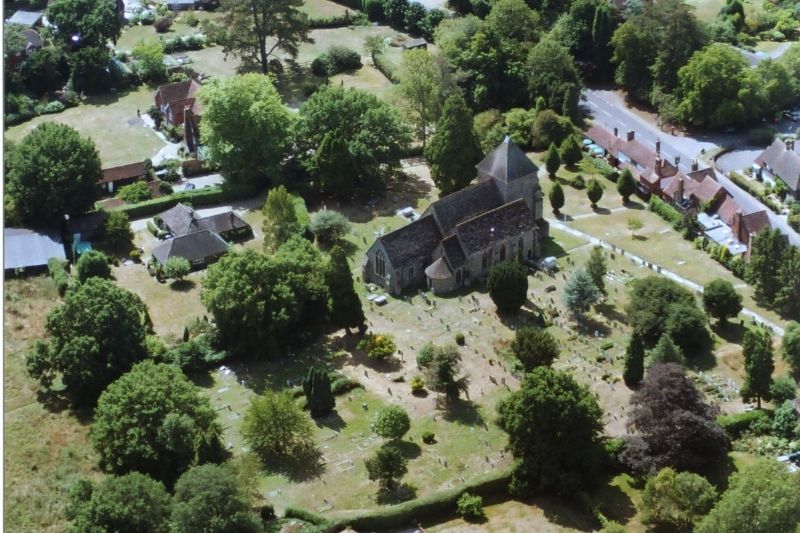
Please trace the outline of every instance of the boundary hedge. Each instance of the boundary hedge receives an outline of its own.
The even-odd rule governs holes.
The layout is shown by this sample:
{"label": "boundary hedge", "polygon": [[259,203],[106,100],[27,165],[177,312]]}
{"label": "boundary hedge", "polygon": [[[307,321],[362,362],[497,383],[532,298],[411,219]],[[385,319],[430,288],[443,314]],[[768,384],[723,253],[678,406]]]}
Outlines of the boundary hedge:
{"label": "boundary hedge", "polygon": [[396,74],[397,68],[381,53],[373,55],[373,61],[375,68],[381,72],[392,84],[397,84],[399,80]]}
{"label": "boundary hedge", "polygon": [[110,209],[110,211],[118,211],[126,213],[131,219],[140,218],[155,214],[170,208],[179,203],[187,203],[195,207],[208,205],[241,199],[247,196],[239,192],[225,189],[219,186],[190,191],[182,191],[166,196],[130,205],[125,205]]}

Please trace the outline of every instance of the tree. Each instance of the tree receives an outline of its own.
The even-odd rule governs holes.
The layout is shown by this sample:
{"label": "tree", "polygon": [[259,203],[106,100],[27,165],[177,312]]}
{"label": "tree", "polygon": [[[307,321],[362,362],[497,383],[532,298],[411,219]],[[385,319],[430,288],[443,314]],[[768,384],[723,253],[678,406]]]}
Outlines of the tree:
{"label": "tree", "polygon": [[67,518],[73,521],[72,531],[124,531],[134,533],[169,533],[170,497],[162,483],[138,472],[134,472],[121,476],[108,476],[96,485],[84,479],[77,482],[70,492],[66,509]]}
{"label": "tree", "polygon": [[381,493],[385,493],[390,492],[396,489],[399,481],[408,471],[407,464],[407,460],[403,455],[399,448],[393,443],[386,443],[379,448],[373,456],[365,460],[368,476],[371,481],[378,481]]}
{"label": "tree", "polygon": [[558,214],[565,203],[565,198],[563,189],[559,182],[555,182],[549,193],[548,197],[552,207],[554,213]]}
{"label": "tree", "polygon": [[551,333],[545,329],[526,327],[521,327],[516,330],[515,337],[510,346],[511,351],[520,362],[527,373],[540,366],[550,367],[559,354],[560,350],[558,343]]}
{"label": "tree", "polygon": [[576,315],[580,316],[599,300],[601,294],[599,290],[595,285],[590,275],[584,269],[580,268],[574,271],[567,281],[565,288],[565,303],[570,311]]}
{"label": "tree", "polygon": [[741,391],[742,397],[746,402],[756,398],[758,408],[761,409],[761,399],[770,400],[770,387],[772,383],[772,375],[774,368],[772,345],[772,338],[765,329],[746,329],[742,344],[746,375],[745,381]]}
{"label": "tree", "polygon": [[561,159],[567,167],[572,167],[582,160],[583,153],[574,136],[568,136],[561,145],[560,154]]}
{"label": "tree", "polygon": [[514,313],[527,301],[527,290],[528,286],[527,271],[523,265],[515,261],[503,261],[494,265],[489,274],[487,284],[491,298],[500,313]]}
{"label": "tree", "polygon": [[167,71],[164,62],[164,52],[163,45],[158,41],[153,41],[147,42],[141,41],[132,49],[132,55],[138,62],[138,71],[142,79],[146,82],[152,85],[156,85],[166,80],[167,76]]}
{"label": "tree", "polygon": [[656,39],[650,30],[642,25],[639,20],[628,20],[615,30],[611,40],[613,50],[612,61],[616,66],[614,80],[627,90],[629,95],[641,102],[647,102],[652,89],[653,80],[650,67],[655,59],[656,47]]}
{"label": "tree", "polygon": [[96,147],[91,139],[82,137],[71,127],[53,122],[44,122],[27,134],[8,156],[6,175],[6,191],[20,216],[26,220],[38,224],[61,225],[65,215],[77,216],[92,208],[96,194],[97,183],[102,176],[101,163]]}
{"label": "tree", "polygon": [[104,253],[96,250],[89,250],[81,255],[76,263],[77,277],[79,281],[83,283],[90,278],[95,277],[105,279],[110,279],[111,273],[108,258]]}
{"label": "tree", "polygon": [[601,451],[600,438],[602,431],[602,412],[591,392],[585,386],[579,385],[570,375],[545,367],[538,367],[524,377],[520,389],[503,398],[498,407],[498,424],[509,436],[509,447],[516,460],[509,489],[516,495],[528,495],[554,492],[560,495],[570,494],[592,483],[599,472]]}
{"label": "tree", "polygon": [[301,107],[294,129],[295,153],[309,172],[314,175],[316,171],[314,153],[320,146],[326,134],[337,131],[345,141],[355,170],[355,187],[381,188],[387,171],[398,167],[400,158],[404,156],[411,139],[410,131],[397,110],[371,93],[356,89],[346,89],[338,85],[320,87]]}
{"label": "tree", "polygon": [[119,211],[111,211],[104,222],[101,231],[101,238],[106,244],[112,247],[118,247],[129,246],[133,238],[133,234],[130,228],[130,221],[127,213]]}
{"label": "tree", "polygon": [[283,104],[279,95],[268,76],[252,73],[226,78],[214,78],[204,85],[198,93],[198,98],[203,106],[203,126],[201,130],[201,138],[208,151],[209,158],[219,165],[227,184],[244,186],[253,189],[269,184],[276,178],[279,165],[287,154],[290,143],[290,134],[293,117]]}
{"label": "tree", "polygon": [[[69,67],[66,56],[62,50],[54,46],[47,46],[27,55],[20,68],[20,72],[24,85],[36,94],[42,94],[62,88],[69,75]],[[27,40],[23,40],[23,47],[27,44]]]}
{"label": "tree", "polygon": [[303,381],[303,389],[311,415],[315,418],[327,416],[335,409],[335,399],[331,389],[331,381],[328,373],[322,369],[315,367],[311,367],[307,376]]}
{"label": "tree", "polygon": [[633,281],[631,289],[629,300],[626,310],[629,322],[635,332],[639,334],[646,347],[654,346],[666,329],[666,320],[664,320],[664,311],[672,304],[696,305],[694,295],[686,289],[670,279],[657,276],[650,276]]}
{"label": "tree", "polygon": [[462,96],[458,93],[454,93],[445,101],[443,110],[437,126],[436,131],[425,151],[425,156],[430,165],[432,178],[443,195],[462,189],[470,183],[476,175],[475,165],[482,159],[483,155],[473,124],[473,118]]}
{"label": "tree", "polygon": [[793,531],[800,520],[800,477],[789,473],[783,464],[767,459],[759,459],[731,477],[730,485],[714,508],[698,525],[696,529],[697,533],[713,533],[721,531],[759,533],[770,533],[778,531]]}
{"label": "tree", "polygon": [[634,435],[626,438],[626,444],[620,458],[625,465],[637,473],[653,475],[660,469],[668,466],[678,470],[700,471],[711,468],[726,459],[731,445],[723,429],[716,423],[717,409],[705,403],[700,393],[686,375],[682,366],[672,363],[662,364],[658,363],[650,366],[640,388],[633,393],[627,424],[629,429],[635,431]]}
{"label": "tree", "polygon": [[327,246],[332,245],[350,232],[351,226],[347,218],[339,212],[331,210],[313,212],[310,219],[309,229],[320,243]]}
{"label": "tree", "polygon": [[91,431],[91,440],[100,457],[100,465],[104,470],[117,474],[139,471],[163,482],[170,487],[190,465],[219,460],[222,452],[220,438],[222,430],[216,419],[216,414],[208,399],[176,367],[147,360],[136,365],[106,389],[99,398]]}
{"label": "tree", "polygon": [[661,363],[673,363],[685,365],[685,358],[682,349],[674,343],[670,335],[664,333],[649,354],[648,361],[649,365]]}
{"label": "tree", "polygon": [[549,176],[552,179],[554,179],[559,168],[561,164],[561,160],[555,143],[551,143],[547,151],[545,158],[545,166]]}
{"label": "tree", "polygon": [[742,309],[742,296],[736,292],[732,284],[725,280],[717,279],[705,285],[703,292],[703,302],[706,312],[710,315],[718,319],[720,323],[725,324],[729,318],[735,318]]}
{"label": "tree", "polygon": [[403,54],[400,67],[397,74],[398,82],[396,89],[416,129],[424,151],[426,144],[428,127],[440,119],[443,106],[447,81],[445,79],[448,74],[445,70],[446,65],[434,57],[431,53],[424,49],[415,49]]}
{"label": "tree", "polygon": [[558,109],[562,103],[565,94],[574,86],[582,88],[581,78],[573,59],[566,48],[547,35],[541,39],[532,49],[527,60],[527,67],[530,74],[528,80],[528,90],[532,101],[534,97],[543,96],[550,109]]}
{"label": "tree", "polygon": [[313,444],[312,426],[310,420],[300,409],[289,395],[285,393],[277,393],[267,389],[263,394],[252,399],[251,404],[245,414],[242,429],[242,434],[248,446],[264,460],[277,460],[282,459],[306,452]]}
{"label": "tree", "polygon": [[636,231],[641,230],[644,226],[643,221],[639,218],[634,216],[627,219],[627,225],[628,229],[632,232],[632,236],[635,236]]}
{"label": "tree", "polygon": [[594,284],[601,293],[605,293],[605,289],[604,278],[607,271],[607,267],[601,246],[594,246],[587,261],[585,269],[591,278]]}
{"label": "tree", "polygon": [[574,133],[575,129],[568,117],[562,117],[549,109],[545,109],[537,113],[535,118],[531,134],[533,148],[538,149],[547,149],[551,143],[558,145],[562,143],[568,136]]}
{"label": "tree", "polygon": [[398,441],[407,433],[410,428],[410,419],[408,414],[402,407],[396,406],[390,406],[379,411],[375,423],[375,432],[380,436],[387,439]]}
{"label": "tree", "polygon": [[449,400],[458,399],[461,393],[468,393],[469,376],[462,375],[461,355],[456,345],[448,345],[443,347],[432,347],[426,357],[418,357],[418,365],[422,367],[426,385],[432,390],[439,393],[444,393]]}
{"label": "tree", "polygon": [[718,497],[716,490],[706,479],[696,474],[685,472],[678,472],[668,467],[660,470],[656,476],[648,479],[642,494],[643,523],[670,528],[674,530],[689,530],[711,510]]}
{"label": "tree", "polygon": [[222,44],[224,54],[237,56],[245,66],[257,67],[263,75],[270,71],[271,62],[278,58],[278,52],[293,59],[297,58],[301,44],[314,42],[309,36],[309,23],[308,16],[300,10],[302,4],[302,0],[222,0],[221,5],[223,13],[222,26],[218,28],[216,40]]}
{"label": "tree", "polygon": [[172,531],[176,533],[188,533],[202,531],[210,533],[223,533],[227,531],[240,531],[246,533],[259,533],[264,530],[258,516],[251,511],[251,503],[239,481],[229,467],[212,464],[193,466],[181,476],[176,483],[171,516]]}
{"label": "tree", "polygon": [[96,278],[91,278],[68,292],[61,305],[52,310],[46,319],[46,329],[51,338],[48,343],[38,342],[27,360],[28,373],[48,388],[58,374],[73,402],[80,405],[92,405],[107,385],[129,370],[136,362],[146,357],[145,338],[151,325],[147,309],[139,297],[107,280]]}
{"label": "tree", "polygon": [[120,187],[117,193],[118,198],[129,204],[134,204],[146,201],[152,198],[151,190],[145,181],[137,181],[137,182]]}
{"label": "tree", "polygon": [[345,328],[347,334],[352,326],[360,329],[365,329],[365,318],[361,302],[354,288],[352,274],[344,251],[341,247],[337,246],[331,250],[330,259],[326,275],[329,297],[328,308],[332,323],[337,326]]}
{"label": "tree", "polygon": [[191,272],[191,264],[186,258],[177,256],[168,259],[163,267],[163,274],[167,279],[181,280]]}
{"label": "tree", "polygon": [[791,246],[786,236],[776,229],[766,229],[755,236],[752,242],[750,253],[750,260],[747,265],[746,280],[754,286],[756,299],[762,303],[769,305],[773,303],[781,288],[781,282],[780,269],[786,255]]}
{"label": "tree", "polygon": [[77,49],[68,55],[68,61],[70,73],[70,82],[74,91],[80,93],[97,94],[108,91],[111,85],[111,77],[109,69],[110,54],[106,45],[87,46]]}
{"label": "tree", "polygon": [[597,179],[591,179],[588,184],[586,190],[587,196],[590,202],[593,209],[597,209],[597,204],[603,196],[603,188]]}
{"label": "tree", "polygon": [[614,13],[608,4],[599,3],[595,9],[592,27],[592,38],[593,66],[600,72],[600,76],[608,81],[609,77],[606,73],[610,73],[612,52],[611,41],[614,31],[615,24],[614,20]]}
{"label": "tree", "polygon": [[66,48],[91,46],[96,47],[105,47],[109,40],[115,43],[121,34],[121,29],[115,4],[100,0],[57,0],[47,6],[46,15],[52,26],[55,38]]}
{"label": "tree", "polygon": [[357,181],[357,169],[340,130],[334,130],[326,134],[314,156],[313,163],[322,193],[345,199],[351,198]]}
{"label": "tree", "polygon": [[770,393],[772,400],[776,405],[780,405],[788,400],[790,401],[796,399],[797,395],[797,382],[788,374],[774,379],[770,389]]}
{"label": "tree", "polygon": [[781,346],[781,355],[784,360],[790,367],[795,375],[800,375],[800,323],[792,321],[786,326]]}
{"label": "tree", "polygon": [[772,434],[778,437],[790,440],[800,436],[800,423],[798,423],[798,416],[792,400],[786,400],[778,406],[774,413],[772,428]]}
{"label": "tree", "polygon": [[617,179],[617,191],[622,196],[624,204],[628,203],[630,196],[636,191],[636,185],[631,172],[628,168],[624,168]]}
{"label": "tree", "polygon": [[683,303],[675,303],[668,306],[664,332],[688,355],[692,355],[700,353],[707,349],[712,342],[707,327],[708,319],[693,301],[691,304]]}
{"label": "tree", "polygon": [[283,185],[279,185],[278,187],[270,190],[267,197],[263,208],[264,220],[262,229],[264,234],[264,250],[273,252],[293,236],[299,234],[301,230],[293,198]]}
{"label": "tree", "polygon": [[782,314],[787,317],[800,318],[800,251],[795,247],[791,247],[787,249],[782,261],[778,270],[779,284],[779,288],[774,301],[774,307]]}
{"label": "tree", "polygon": [[624,362],[623,379],[626,385],[630,388],[637,386],[642,380],[644,376],[644,347],[641,338],[634,333],[629,338],[626,350]]}

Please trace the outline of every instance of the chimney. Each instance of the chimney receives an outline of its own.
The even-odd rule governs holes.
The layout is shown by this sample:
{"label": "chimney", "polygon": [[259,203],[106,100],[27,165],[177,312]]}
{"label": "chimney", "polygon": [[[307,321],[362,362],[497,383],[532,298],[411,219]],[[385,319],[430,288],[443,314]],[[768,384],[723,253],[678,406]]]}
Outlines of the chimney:
{"label": "chimney", "polygon": [[657,139],[656,142],[655,147],[657,156],[658,155],[660,155],[661,151],[661,143],[660,139]]}
{"label": "chimney", "polygon": [[676,168],[678,167],[680,162],[680,158],[679,156],[675,156],[674,159],[674,165]]}
{"label": "chimney", "polygon": [[696,159],[692,161],[691,166],[691,171],[697,171],[699,168],[699,164],[697,160]]}
{"label": "chimney", "polygon": [[673,200],[676,203],[681,202],[684,198],[684,181],[682,176],[676,176],[677,182],[677,188]]}
{"label": "chimney", "polygon": [[618,137],[618,128],[616,127],[614,127],[613,130],[614,137]]}
{"label": "chimney", "polygon": [[627,133],[627,141],[633,141],[635,137],[635,133],[634,130],[629,130]]}
{"label": "chimney", "polygon": [[742,222],[743,213],[741,208],[734,213],[732,224],[732,232],[734,237],[741,242],[741,238]]}

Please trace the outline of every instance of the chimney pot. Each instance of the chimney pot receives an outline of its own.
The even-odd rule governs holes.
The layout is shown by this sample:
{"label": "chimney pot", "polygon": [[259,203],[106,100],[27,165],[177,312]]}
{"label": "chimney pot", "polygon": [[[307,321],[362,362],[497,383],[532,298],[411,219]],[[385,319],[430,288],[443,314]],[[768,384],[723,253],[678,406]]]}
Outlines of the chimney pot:
{"label": "chimney pot", "polygon": [[659,155],[660,155],[661,149],[661,143],[660,139],[657,139],[655,146],[656,148],[656,154]]}
{"label": "chimney pot", "polygon": [[679,156],[675,156],[674,159],[674,164],[677,168],[678,167],[680,162],[680,158]]}
{"label": "chimney pot", "polygon": [[693,171],[697,171],[699,168],[699,164],[697,160],[696,159],[692,161],[691,166],[691,170]]}
{"label": "chimney pot", "polygon": [[629,130],[627,133],[627,141],[631,141],[634,140],[635,136],[635,131],[633,130]]}
{"label": "chimney pot", "polygon": [[614,127],[616,128],[613,128],[613,132],[615,138],[616,137],[618,136],[618,128]]}

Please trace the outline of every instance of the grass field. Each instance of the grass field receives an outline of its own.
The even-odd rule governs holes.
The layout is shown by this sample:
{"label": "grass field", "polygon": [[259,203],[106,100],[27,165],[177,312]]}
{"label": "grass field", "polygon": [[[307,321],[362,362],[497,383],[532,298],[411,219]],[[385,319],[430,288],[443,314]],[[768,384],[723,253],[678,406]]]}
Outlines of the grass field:
{"label": "grass field", "polygon": [[18,141],[39,124],[50,121],[66,124],[74,128],[81,134],[92,138],[97,146],[104,167],[140,161],[153,156],[166,144],[156,133],[137,117],[137,110],[144,112],[153,104],[153,90],[145,86],[128,91],[98,96],[88,98],[80,105],[54,115],[44,115],[7,129],[5,135],[8,140]]}
{"label": "grass field", "polygon": [[337,16],[342,15],[348,11],[353,13],[353,10],[342,5],[328,0],[305,0],[300,10],[306,13],[311,19]]}

